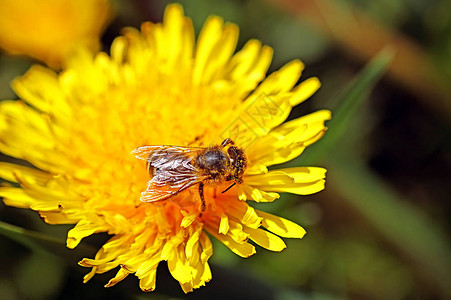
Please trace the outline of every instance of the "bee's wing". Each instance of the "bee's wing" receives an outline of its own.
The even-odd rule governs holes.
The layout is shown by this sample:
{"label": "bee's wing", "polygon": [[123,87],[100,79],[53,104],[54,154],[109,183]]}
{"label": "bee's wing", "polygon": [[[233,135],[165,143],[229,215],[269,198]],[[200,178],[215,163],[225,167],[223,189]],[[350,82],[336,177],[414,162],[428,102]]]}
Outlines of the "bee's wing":
{"label": "bee's wing", "polygon": [[143,202],[153,202],[165,200],[176,194],[173,190],[170,189],[166,187],[168,186],[155,187],[150,180],[146,191],[142,192],[141,195],[140,200]]}
{"label": "bee's wing", "polygon": [[148,160],[151,155],[158,159],[158,156],[165,157],[170,160],[174,156],[179,156],[183,154],[194,154],[204,148],[198,147],[183,147],[179,146],[159,145],[152,146],[142,146],[135,149],[130,154],[134,154],[136,158],[143,160]]}
{"label": "bee's wing", "polygon": [[172,182],[168,182],[164,183],[156,180],[156,176],[151,179],[148,184],[146,191],[142,192],[140,200],[144,202],[152,202],[165,200],[194,185],[201,182],[208,178],[205,176],[198,176],[194,174],[193,175],[185,176],[183,178],[179,175],[178,181]]}
{"label": "bee's wing", "polygon": [[148,164],[157,170],[155,174],[149,182],[146,190],[141,195],[141,201],[146,202],[151,202],[165,200],[178,193],[208,178],[209,176],[201,175],[196,168],[191,162],[203,148],[197,147],[163,146],[143,146],[131,151],[135,156],[140,159],[146,160]]}
{"label": "bee's wing", "polygon": [[203,149],[199,147],[184,147],[178,146],[160,145],[155,146],[143,146],[135,149],[130,153],[135,155],[135,157],[139,159],[146,160],[147,164],[147,168],[150,172],[150,167],[152,167],[161,170],[165,170],[178,168],[181,166],[186,168],[191,166],[192,167],[189,163],[193,157],[195,157],[197,153]]}

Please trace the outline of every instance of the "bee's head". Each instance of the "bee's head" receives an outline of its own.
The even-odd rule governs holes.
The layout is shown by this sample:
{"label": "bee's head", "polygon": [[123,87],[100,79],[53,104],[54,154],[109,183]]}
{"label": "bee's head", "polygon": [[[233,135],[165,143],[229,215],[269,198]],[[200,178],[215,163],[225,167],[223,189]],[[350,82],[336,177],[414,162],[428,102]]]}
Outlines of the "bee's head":
{"label": "bee's head", "polygon": [[239,148],[235,146],[232,146],[228,148],[227,152],[230,158],[230,163],[233,169],[232,172],[232,176],[234,180],[238,183],[241,183],[247,163],[246,158],[244,151]]}

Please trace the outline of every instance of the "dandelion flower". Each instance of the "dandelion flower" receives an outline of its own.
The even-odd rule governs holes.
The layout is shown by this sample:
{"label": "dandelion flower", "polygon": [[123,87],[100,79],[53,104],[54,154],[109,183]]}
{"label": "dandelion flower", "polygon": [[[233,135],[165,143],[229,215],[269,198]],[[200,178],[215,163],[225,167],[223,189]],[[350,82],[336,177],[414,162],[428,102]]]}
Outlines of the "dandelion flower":
{"label": "dandelion flower", "polygon": [[[75,248],[85,236],[107,231],[112,236],[92,259],[84,258],[79,264],[93,269],[84,278],[85,282],[95,275],[115,269],[117,273],[105,286],[112,286],[131,274],[137,275],[142,291],[152,291],[155,287],[157,265],[166,260],[170,272],[186,293],[202,286],[212,278],[208,262],[213,250],[209,235],[219,240],[239,256],[248,257],[256,252],[252,242],[271,251],[281,251],[286,247],[281,237],[302,238],[306,231],[293,222],[252,208],[246,201],[269,202],[278,198],[281,191],[303,195],[318,192],[324,188],[325,169],[315,167],[304,167],[268,170],[268,166],[285,162],[298,156],[308,146],[320,138],[325,131],[324,121],[330,118],[330,111],[321,111],[284,123],[292,107],[310,97],[320,86],[317,78],[310,78],[295,86],[304,66],[299,60],[291,62],[265,79],[266,73],[272,58],[272,49],[255,40],[250,41],[234,55],[238,34],[237,25],[224,23],[219,17],[209,17],[195,43],[193,26],[179,5],[171,5],[166,8],[163,24],[144,23],[140,31],[129,28],[112,43],[111,56],[101,52],[94,55],[81,50],[71,57],[65,69],[58,74],[42,66],[34,66],[22,77],[11,84],[22,101],[2,101],[0,108],[0,150],[5,154],[28,161],[37,168],[30,168],[2,162],[0,176],[18,184],[0,188],[0,195],[8,205],[36,210],[48,224],[77,224],[68,232],[67,247]],[[226,137],[232,138],[245,151],[248,162],[242,184],[233,187],[225,193],[216,193],[217,187],[205,186],[206,209],[201,210],[197,188],[185,190],[165,201],[146,203],[140,201],[140,193],[146,189],[149,176],[144,162],[129,154],[133,149],[145,145],[205,146],[219,144]]]}
{"label": "dandelion flower", "polygon": [[66,52],[76,44],[81,44],[92,50],[97,50],[99,46],[99,38],[105,27],[111,18],[112,10],[108,0],[70,0],[66,1],[54,0],[1,0],[0,5],[0,47],[12,54],[27,55],[45,62],[53,68],[58,68]]}

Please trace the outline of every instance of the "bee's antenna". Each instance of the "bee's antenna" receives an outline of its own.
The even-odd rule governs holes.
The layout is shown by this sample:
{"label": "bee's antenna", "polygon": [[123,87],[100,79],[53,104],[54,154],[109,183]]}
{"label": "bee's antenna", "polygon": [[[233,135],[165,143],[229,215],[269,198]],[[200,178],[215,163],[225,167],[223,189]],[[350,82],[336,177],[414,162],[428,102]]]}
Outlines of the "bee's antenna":
{"label": "bee's antenna", "polygon": [[236,182],[233,183],[233,184],[228,187],[228,188],[221,192],[224,193],[226,192],[236,184]]}

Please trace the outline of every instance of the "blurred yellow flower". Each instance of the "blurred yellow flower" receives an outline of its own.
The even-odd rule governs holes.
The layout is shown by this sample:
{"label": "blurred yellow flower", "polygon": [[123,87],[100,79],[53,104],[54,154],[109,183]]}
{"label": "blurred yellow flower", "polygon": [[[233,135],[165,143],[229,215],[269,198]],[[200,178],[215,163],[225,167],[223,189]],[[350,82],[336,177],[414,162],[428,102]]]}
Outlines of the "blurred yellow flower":
{"label": "blurred yellow flower", "polygon": [[[101,52],[93,56],[86,51],[80,51],[68,61],[67,67],[59,74],[40,66],[34,66],[23,77],[13,81],[13,88],[23,101],[3,101],[0,106],[0,149],[3,153],[31,162],[37,169],[1,162],[0,176],[21,186],[0,188],[0,195],[8,205],[36,210],[48,224],[77,224],[68,234],[67,246],[74,249],[84,237],[100,232],[106,232],[112,236],[92,259],[83,259],[79,264],[93,269],[85,278],[86,283],[94,274],[120,268],[106,286],[112,286],[134,272],[143,291],[155,289],[156,271],[159,261],[167,261],[169,270],[186,293],[202,286],[212,278],[208,262],[213,250],[208,233],[222,242],[239,256],[248,257],[255,253],[255,248],[248,240],[271,251],[280,251],[286,247],[281,237],[302,238],[306,231],[293,222],[252,208],[244,200],[273,201],[279,197],[278,192],[289,192],[303,195],[318,192],[324,188],[325,169],[313,167],[290,168],[268,171],[267,167],[293,159],[325,133],[324,121],[330,118],[330,111],[319,111],[283,124],[292,108],[309,97],[320,87],[318,79],[310,78],[295,87],[304,65],[299,61],[293,61],[264,79],[272,58],[272,49],[255,40],[250,41],[234,55],[239,30],[235,24],[224,24],[219,17],[209,17],[196,43],[192,24],[179,5],[169,5],[162,24],[143,23],[141,31],[129,28],[112,43],[111,56]],[[140,201],[140,195],[146,188],[149,177],[145,164],[129,153],[141,145],[205,146],[220,143],[226,137],[232,138],[245,151],[248,161],[244,182],[223,193],[210,186],[205,187],[206,210],[201,210],[197,188],[189,189],[165,201],[146,203]]]}
{"label": "blurred yellow flower", "polygon": [[0,47],[12,54],[27,55],[45,62],[53,68],[58,68],[67,51],[76,44],[80,44],[92,50],[98,50],[100,36],[111,18],[112,11],[108,0],[69,0],[65,1],[57,0],[0,0]]}

